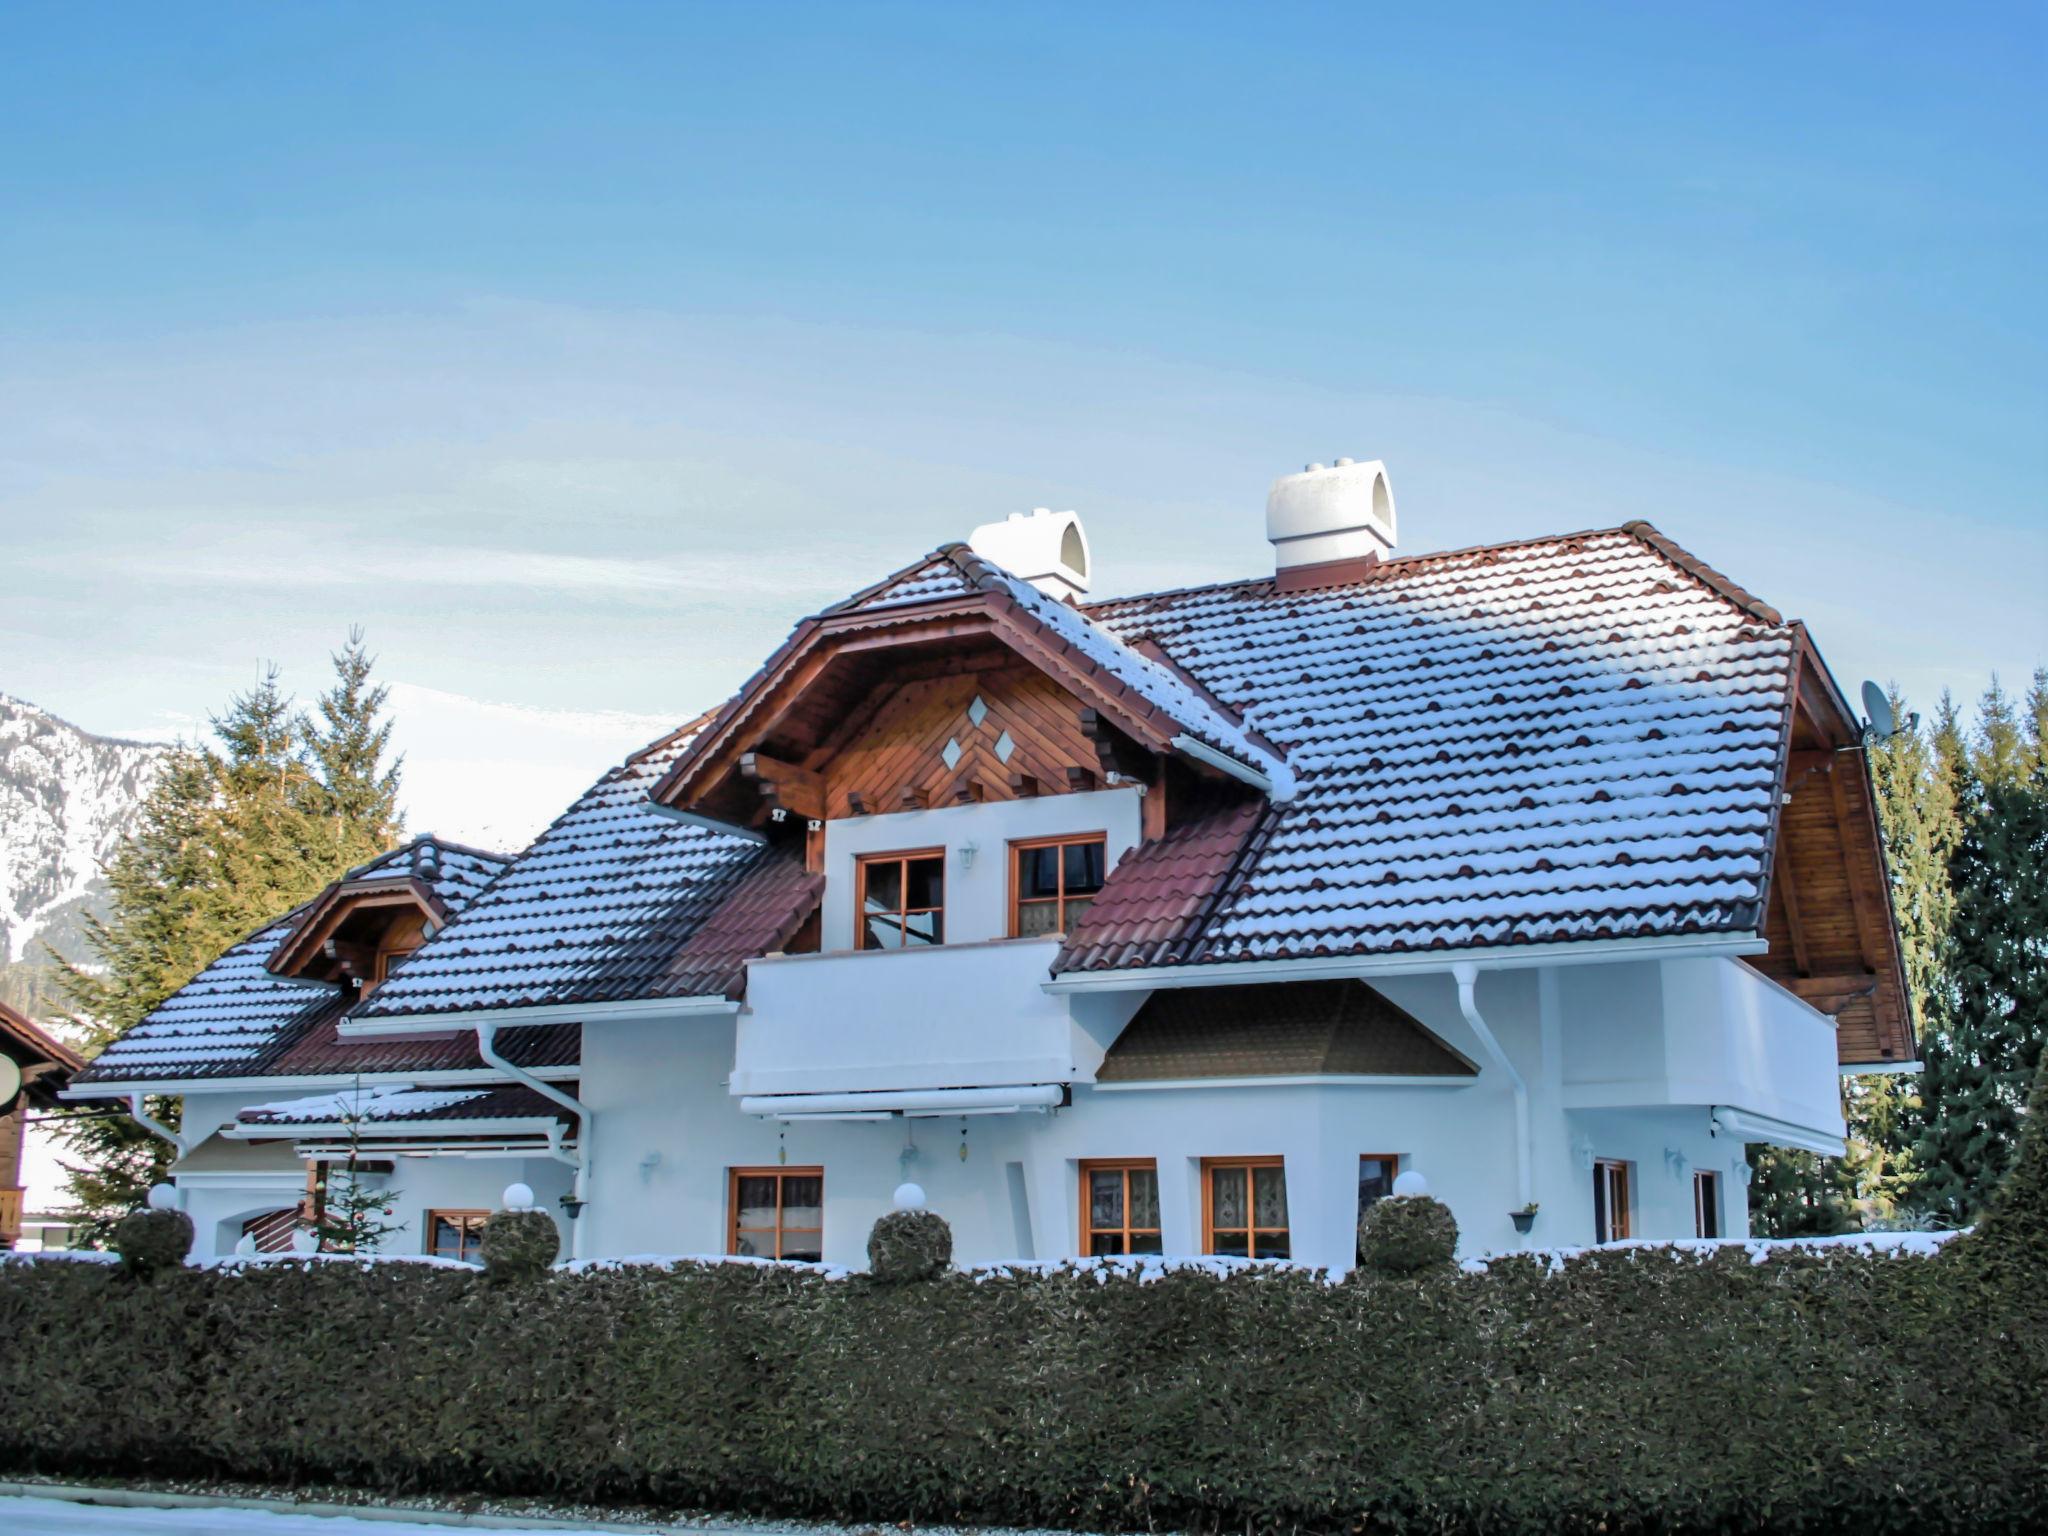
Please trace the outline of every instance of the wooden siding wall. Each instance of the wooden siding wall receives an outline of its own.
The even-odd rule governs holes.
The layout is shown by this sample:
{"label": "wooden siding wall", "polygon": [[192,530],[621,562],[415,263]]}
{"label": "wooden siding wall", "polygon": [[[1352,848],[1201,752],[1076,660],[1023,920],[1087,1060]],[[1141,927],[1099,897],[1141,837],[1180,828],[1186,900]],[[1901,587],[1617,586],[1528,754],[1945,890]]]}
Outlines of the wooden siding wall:
{"label": "wooden siding wall", "polygon": [[1793,760],[1791,799],[1782,809],[1766,927],[1770,949],[1751,963],[1837,1020],[1839,1059],[1848,1064],[1910,1060],[1913,1046],[1906,1002],[1893,982],[1892,943],[1876,829],[1860,784],[1861,758],[1853,753],[1795,752]]}
{"label": "wooden siding wall", "polygon": [[[868,812],[897,810],[905,787],[919,791],[928,807],[954,803],[963,792],[985,800],[1013,799],[1012,774],[1030,777],[1046,794],[1066,789],[1069,767],[1093,770],[1098,760],[1095,745],[1082,728],[1080,703],[1034,668],[1018,666],[909,681],[895,688],[857,736],[840,748],[823,768],[830,817],[856,815],[850,797],[859,795]],[[1017,747],[1006,763],[998,758],[995,746],[1006,731]],[[963,755],[950,769],[942,756],[948,739],[957,742]],[[977,694],[989,711],[977,727],[968,715]]]}

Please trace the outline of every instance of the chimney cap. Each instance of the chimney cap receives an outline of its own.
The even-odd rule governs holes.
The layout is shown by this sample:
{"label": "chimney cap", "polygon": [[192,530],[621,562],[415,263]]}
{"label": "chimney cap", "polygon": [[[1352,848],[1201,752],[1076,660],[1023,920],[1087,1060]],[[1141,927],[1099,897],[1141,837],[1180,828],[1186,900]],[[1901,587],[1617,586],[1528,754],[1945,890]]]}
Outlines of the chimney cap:
{"label": "chimney cap", "polygon": [[1082,600],[1090,587],[1092,564],[1088,540],[1077,512],[1039,508],[974,528],[967,541],[973,551],[1056,599]]}
{"label": "chimney cap", "polygon": [[1332,581],[1356,579],[1354,573],[1392,553],[1397,543],[1396,511],[1384,463],[1380,460],[1356,461],[1346,457],[1327,468],[1314,462],[1300,473],[1278,476],[1269,490],[1266,513],[1267,535],[1274,547],[1276,572],[1291,585],[1318,585],[1312,576],[1301,574],[1308,568],[1323,569]]}

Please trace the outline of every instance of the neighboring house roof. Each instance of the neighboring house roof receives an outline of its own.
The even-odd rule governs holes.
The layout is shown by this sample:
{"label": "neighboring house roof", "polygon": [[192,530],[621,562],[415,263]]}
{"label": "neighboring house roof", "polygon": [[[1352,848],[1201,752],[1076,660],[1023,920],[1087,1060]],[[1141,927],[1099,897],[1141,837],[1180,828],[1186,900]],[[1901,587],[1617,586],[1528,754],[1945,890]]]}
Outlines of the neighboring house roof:
{"label": "neighboring house roof", "polygon": [[313,1127],[345,1129],[352,1123],[366,1132],[377,1126],[417,1127],[420,1123],[521,1119],[552,1120],[566,1115],[559,1106],[525,1086],[466,1089],[420,1089],[395,1085],[350,1089],[249,1106],[237,1113],[238,1132],[269,1126],[288,1131]]}
{"label": "neighboring house roof", "polygon": [[25,1070],[24,1098],[39,1108],[54,1105],[56,1093],[85,1065],[80,1054],[13,1007],[0,1002],[0,1054],[9,1057]]}
{"label": "neighboring house roof", "polygon": [[739,986],[746,959],[772,949],[794,932],[816,904],[821,886],[795,856],[663,815],[647,794],[692,739],[688,729],[657,742],[608,773],[541,836],[462,916],[412,955],[352,1016],[363,1019],[722,993]]}
{"label": "neighboring house roof", "polygon": [[[1283,593],[1270,578],[1096,604],[1088,614],[1132,644],[1149,639],[1288,757],[1298,784],[1293,799],[1268,806],[1213,894],[1213,909],[1144,963],[1205,963],[1758,930],[1794,678],[1796,635],[1775,614],[1638,523],[1622,528],[1385,562],[1362,581]],[[1130,927],[1110,923],[1123,866],[1058,962],[1065,971],[1134,964]]]}
{"label": "neighboring house roof", "polygon": [[1164,989],[1151,995],[1109,1050],[1096,1076],[1099,1083],[1269,1076],[1392,1076],[1477,1077],[1477,1067],[1402,1009],[1361,981],[1281,982],[1257,987],[1197,987]]}
{"label": "neighboring house roof", "polygon": [[[77,1085],[281,1074],[280,1058],[333,1022],[348,1000],[337,986],[284,979],[267,970],[267,961],[304,916],[338,887],[408,877],[421,881],[448,912],[457,916],[510,862],[507,857],[424,836],[356,867],[320,896],[237,943],[99,1054],[77,1078]],[[447,1042],[421,1042],[409,1047],[417,1058],[422,1044],[443,1045]],[[410,1061],[399,1070],[422,1069]]]}

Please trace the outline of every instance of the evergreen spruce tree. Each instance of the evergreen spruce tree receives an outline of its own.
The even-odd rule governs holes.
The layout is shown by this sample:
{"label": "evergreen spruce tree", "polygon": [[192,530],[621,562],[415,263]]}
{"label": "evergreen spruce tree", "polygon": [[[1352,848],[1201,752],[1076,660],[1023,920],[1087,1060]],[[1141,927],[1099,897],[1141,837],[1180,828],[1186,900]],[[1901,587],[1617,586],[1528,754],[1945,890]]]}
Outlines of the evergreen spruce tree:
{"label": "evergreen spruce tree", "polygon": [[386,1235],[402,1229],[403,1224],[389,1220],[399,1191],[371,1183],[379,1175],[366,1171],[361,1134],[363,1091],[359,1078],[345,1102],[350,1106],[341,1118],[348,1131],[348,1154],[340,1164],[329,1163],[325,1195],[319,1206],[313,1226],[321,1251],[342,1254],[375,1253]]}
{"label": "evergreen spruce tree", "polygon": [[[327,727],[317,734],[282,691],[274,667],[212,722],[214,740],[177,747],[167,757],[130,835],[109,864],[110,912],[105,921],[87,921],[88,964],[58,956],[71,1022],[93,1053],[139,1021],[227,948],[282,916],[395,835],[395,773],[378,762],[389,736],[373,722],[384,691],[370,685],[359,636],[335,658],[338,684],[321,702]],[[102,1239],[165,1173],[173,1156],[170,1147],[126,1118],[83,1109],[62,1127],[72,1211],[88,1239]],[[149,1112],[175,1128],[175,1103],[151,1101]],[[376,787],[372,795],[343,797],[337,790],[358,782]],[[358,730],[358,716],[372,719],[367,734]]]}
{"label": "evergreen spruce tree", "polygon": [[1992,1194],[2013,1157],[2025,1098],[2048,1031],[2048,673],[2037,672],[2023,710],[1994,682],[1982,701],[1977,729],[1965,743],[1948,708],[1937,737],[1945,737],[1962,828],[1949,862],[1955,905],[1935,994],[1937,1011],[1923,1043],[1920,1132],[1914,1153],[1921,1167],[1920,1200],[1940,1218],[1958,1223],[1973,1220]]}
{"label": "evergreen spruce tree", "polygon": [[317,702],[316,717],[303,724],[308,754],[319,781],[322,817],[333,846],[330,857],[346,869],[367,860],[397,843],[402,829],[397,800],[402,757],[384,765],[392,729],[391,721],[381,718],[389,687],[371,682],[374,659],[365,648],[363,631],[353,628],[343,649],[331,657],[336,680]]}
{"label": "evergreen spruce tree", "polygon": [[[215,807],[214,764],[205,750],[183,745],[165,754],[157,778],[137,814],[136,826],[107,867],[111,917],[86,916],[86,942],[96,962],[89,969],[50,952],[60,969],[69,1019],[89,1056],[146,1014],[201,967],[221,948],[185,893],[203,889],[217,874],[210,833]],[[84,1240],[105,1240],[113,1223],[138,1206],[150,1186],[162,1180],[174,1155],[168,1144],[124,1115],[86,1107],[66,1118],[61,1133],[71,1157],[65,1162],[70,1198],[85,1222]],[[151,1100],[146,1110],[176,1128],[177,1100]]]}

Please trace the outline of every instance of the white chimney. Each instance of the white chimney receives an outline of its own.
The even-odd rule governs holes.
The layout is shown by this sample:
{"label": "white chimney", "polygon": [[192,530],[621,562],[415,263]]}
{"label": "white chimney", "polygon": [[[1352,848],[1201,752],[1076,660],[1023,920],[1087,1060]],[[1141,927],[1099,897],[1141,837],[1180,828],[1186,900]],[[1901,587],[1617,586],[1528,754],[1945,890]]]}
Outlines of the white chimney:
{"label": "white chimney", "polygon": [[1007,519],[975,528],[969,536],[969,546],[977,553],[1054,598],[1081,601],[1088,591],[1091,566],[1086,536],[1077,513],[1037,508],[1029,514],[1012,514]]}
{"label": "white chimney", "polygon": [[1266,512],[1267,534],[1275,549],[1276,573],[1282,591],[1338,584],[1359,579],[1371,566],[1392,553],[1396,544],[1396,512],[1383,462],[1339,458],[1330,468],[1313,462],[1303,472],[1277,477],[1269,490]]}

